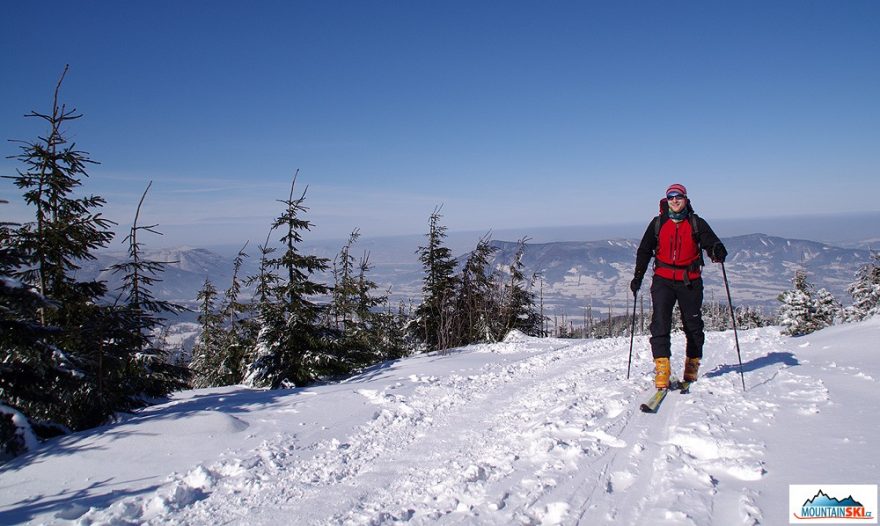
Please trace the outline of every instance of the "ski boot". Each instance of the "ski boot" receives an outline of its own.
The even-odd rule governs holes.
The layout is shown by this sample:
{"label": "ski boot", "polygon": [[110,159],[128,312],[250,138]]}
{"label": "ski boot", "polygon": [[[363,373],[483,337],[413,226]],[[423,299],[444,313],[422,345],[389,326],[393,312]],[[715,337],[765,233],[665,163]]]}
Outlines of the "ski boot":
{"label": "ski boot", "polygon": [[683,379],[683,381],[688,383],[696,381],[700,364],[700,358],[686,358]]}
{"label": "ski boot", "polygon": [[669,358],[654,358],[655,366],[655,387],[658,389],[668,389],[670,382],[670,374],[671,370]]}

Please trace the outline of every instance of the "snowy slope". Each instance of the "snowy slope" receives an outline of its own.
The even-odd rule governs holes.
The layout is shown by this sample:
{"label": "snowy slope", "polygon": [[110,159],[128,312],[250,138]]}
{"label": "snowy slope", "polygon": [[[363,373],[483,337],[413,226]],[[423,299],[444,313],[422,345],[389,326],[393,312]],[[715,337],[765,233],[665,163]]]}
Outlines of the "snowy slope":
{"label": "snowy slope", "polygon": [[[688,395],[670,393],[657,415],[641,414],[636,406],[650,392],[650,355],[646,338],[637,338],[632,379],[625,379],[629,340],[544,340],[513,336],[503,343],[470,347],[442,355],[418,356],[374,368],[344,383],[287,391],[259,391],[237,387],[186,392],[108,428],[58,439],[0,472],[0,523],[5,524],[463,524],[652,524],[743,525],[788,523],[788,484],[877,483],[878,455],[870,443],[880,432],[876,416],[880,362],[876,359],[880,317],[863,323],[834,327],[796,340],[780,336],[776,327],[739,332],[748,391],[742,391],[732,332],[708,334],[702,378]],[[674,338],[676,368],[680,368],[684,343],[681,335]]]}

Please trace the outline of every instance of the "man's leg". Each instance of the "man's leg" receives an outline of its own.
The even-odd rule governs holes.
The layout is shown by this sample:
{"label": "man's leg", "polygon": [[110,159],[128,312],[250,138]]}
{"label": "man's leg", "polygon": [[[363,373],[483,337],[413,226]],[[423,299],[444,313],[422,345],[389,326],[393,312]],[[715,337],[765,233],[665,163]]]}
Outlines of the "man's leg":
{"label": "man's leg", "polygon": [[653,358],[669,358],[671,354],[671,347],[670,338],[673,308],[676,300],[675,292],[671,281],[655,276],[652,282],[651,291],[653,312],[650,327],[651,336],[650,340]]}
{"label": "man's leg", "polygon": [[683,328],[686,336],[686,357],[691,358],[702,358],[705,337],[704,332],[704,323],[702,319],[703,285],[702,278],[693,281],[689,287],[682,285],[676,287],[677,295]]}

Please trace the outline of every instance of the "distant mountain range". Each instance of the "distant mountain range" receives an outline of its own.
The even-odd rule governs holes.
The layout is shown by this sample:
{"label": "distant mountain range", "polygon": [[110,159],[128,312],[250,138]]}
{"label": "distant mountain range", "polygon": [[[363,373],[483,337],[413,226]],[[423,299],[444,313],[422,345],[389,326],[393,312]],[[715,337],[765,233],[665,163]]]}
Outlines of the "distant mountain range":
{"label": "distant mountain range", "polygon": [[[141,257],[145,260],[163,262],[167,263],[165,272],[158,276],[160,280],[152,291],[156,298],[177,302],[193,302],[206,279],[210,279],[219,290],[232,278],[232,258],[225,257],[205,249],[185,247],[171,249],[145,250]],[[126,260],[127,254],[120,252],[105,252],[99,254],[97,260],[83,264],[79,274],[89,279],[96,277],[107,284],[112,296],[121,283],[121,275],[107,270],[112,265]]]}
{"label": "distant mountain range", "polygon": [[[812,241],[788,239],[760,234],[751,234],[723,239],[729,254],[725,265],[734,303],[773,308],[778,305],[777,295],[791,287],[791,280],[796,269],[801,268],[807,272],[809,281],[818,287],[826,288],[845,304],[850,300],[845,288],[854,280],[857,270],[870,260],[870,251],[862,249],[846,249]],[[566,242],[526,245],[523,262],[530,273],[541,272],[545,300],[571,315],[589,303],[606,306],[609,301],[619,307],[632,302],[629,283],[632,278],[638,241],[621,239],[589,242]],[[703,273],[707,301],[727,301],[720,266],[709,262]],[[495,260],[498,264],[511,262],[517,243],[493,241],[498,250]],[[649,279],[640,291],[647,296],[649,292]]]}
{"label": "distant mountain range", "polygon": [[[814,285],[827,289],[846,305],[851,300],[845,289],[854,279],[859,268],[870,260],[870,251],[863,249],[837,247],[813,241],[790,239],[759,234],[750,234],[723,239],[729,252],[726,268],[734,304],[776,308],[779,293],[790,288],[794,270],[803,268]],[[535,286],[536,294],[543,288],[545,312],[578,316],[588,305],[606,310],[609,304],[617,311],[632,307],[632,296],[629,286],[633,271],[637,241],[628,238],[599,241],[526,244],[523,260],[527,275],[541,275]],[[175,249],[149,250],[143,255],[146,259],[169,262],[167,268],[153,292],[156,297],[193,306],[198,291],[208,278],[221,292],[230,284],[232,270],[232,257],[223,256],[205,249],[183,247]],[[420,294],[422,274],[413,246],[411,251],[395,247],[396,258],[378,256],[370,277],[385,290],[390,289],[393,301],[416,297]],[[83,278],[97,277],[107,282],[112,291],[120,285],[120,277],[104,270],[114,263],[124,260],[126,254],[105,252],[99,255],[98,260],[84,265],[80,272]],[[709,263],[704,272],[707,301],[727,302],[720,265]],[[497,250],[493,263],[502,268],[510,264],[517,246],[516,242],[492,241]],[[332,259],[334,247],[306,245],[303,251]],[[255,275],[259,257],[254,255],[244,261],[243,275]],[[377,255],[382,252],[382,244],[371,244],[368,251]],[[648,301],[649,279],[641,291]]]}

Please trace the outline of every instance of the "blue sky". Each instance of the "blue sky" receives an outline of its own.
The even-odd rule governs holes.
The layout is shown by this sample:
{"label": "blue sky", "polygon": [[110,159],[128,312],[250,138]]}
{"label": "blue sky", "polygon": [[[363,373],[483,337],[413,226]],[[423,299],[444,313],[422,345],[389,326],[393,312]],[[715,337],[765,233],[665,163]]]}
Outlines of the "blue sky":
{"label": "blue sky", "polygon": [[[92,168],[84,189],[107,198],[106,216],[126,225],[147,182],[154,181],[142,217],[166,234],[152,244],[261,242],[298,168],[300,188],[307,186],[314,238],[342,237],[356,227],[366,236],[422,233],[435,206],[441,205],[449,230],[485,230],[539,226],[647,223],[668,184],[685,183],[699,212],[708,219],[880,210],[880,1],[800,2],[586,2],[368,1],[276,2],[172,1],[7,2],[0,25],[0,119],[3,139],[32,139],[46,131],[39,121],[21,117],[31,110],[48,111],[54,86],[65,64],[70,65],[61,98],[86,116],[67,127],[71,138],[101,164]],[[15,187],[0,181],[4,217],[24,218]],[[3,158],[0,172],[14,174],[16,162]],[[5,142],[3,156],[16,154],[15,144]]]}

